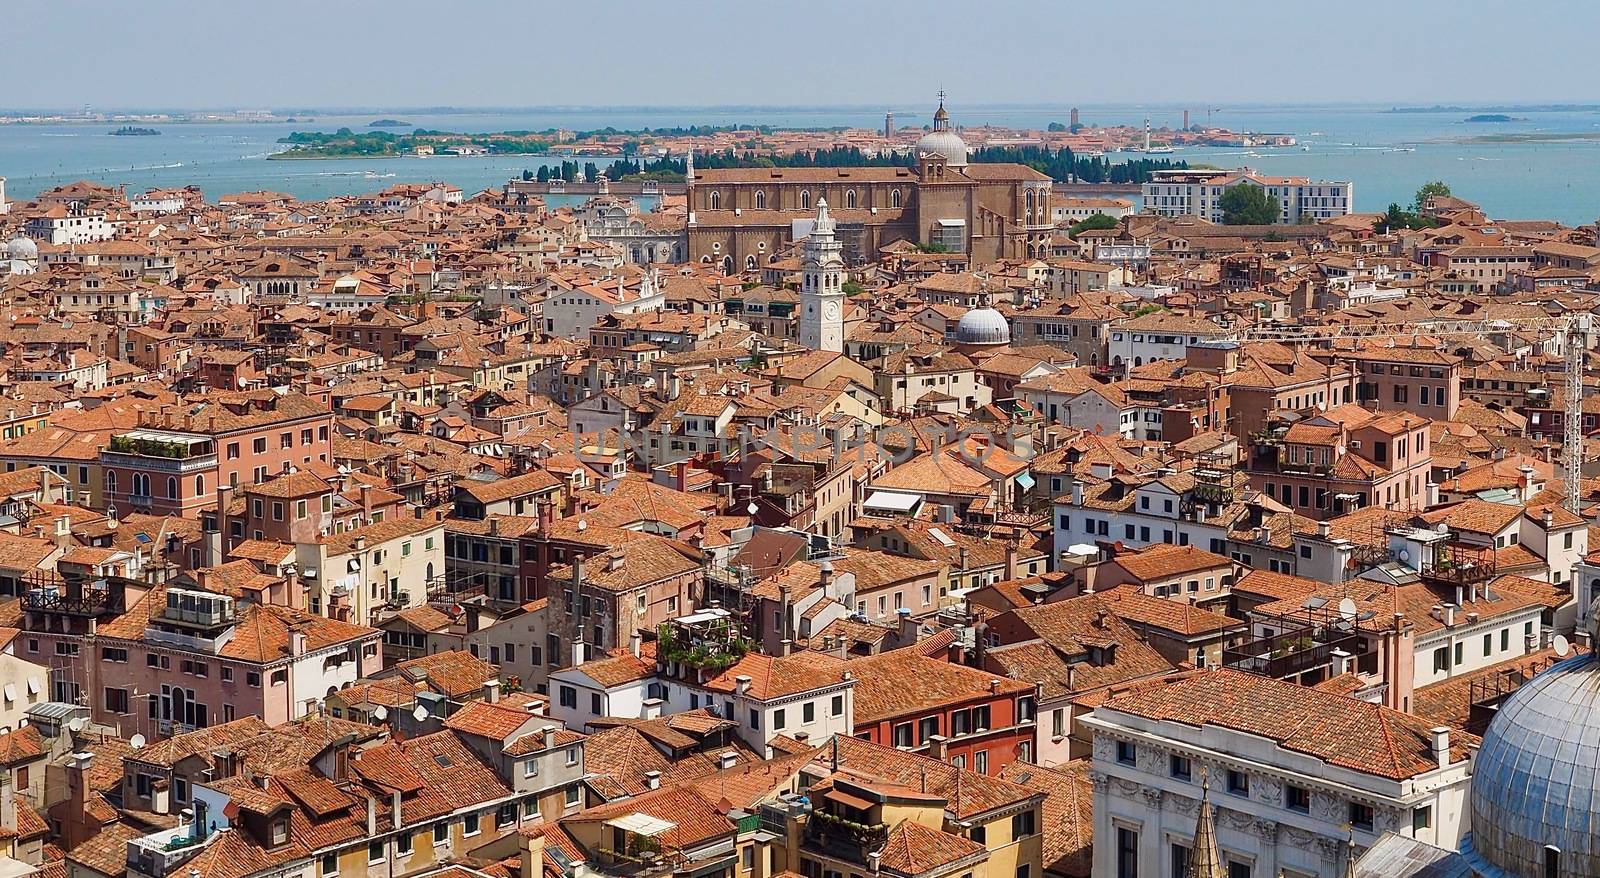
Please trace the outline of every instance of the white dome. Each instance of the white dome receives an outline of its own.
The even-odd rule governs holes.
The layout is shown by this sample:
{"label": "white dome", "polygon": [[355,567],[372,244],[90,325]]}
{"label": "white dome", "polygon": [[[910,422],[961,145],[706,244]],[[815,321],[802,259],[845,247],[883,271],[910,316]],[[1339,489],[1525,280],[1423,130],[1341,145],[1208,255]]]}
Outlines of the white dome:
{"label": "white dome", "polygon": [[16,260],[32,260],[38,258],[38,248],[36,243],[28,237],[18,235],[6,244],[6,252],[9,259]]}
{"label": "white dome", "polygon": [[916,142],[915,149],[917,155],[938,154],[943,156],[950,167],[965,167],[968,163],[967,159],[968,147],[960,136],[949,130],[934,130],[926,134]]}
{"label": "white dome", "polygon": [[988,307],[983,307],[970,310],[960,318],[956,331],[957,344],[966,345],[1004,345],[1010,343],[1011,337],[1008,321],[999,311]]}

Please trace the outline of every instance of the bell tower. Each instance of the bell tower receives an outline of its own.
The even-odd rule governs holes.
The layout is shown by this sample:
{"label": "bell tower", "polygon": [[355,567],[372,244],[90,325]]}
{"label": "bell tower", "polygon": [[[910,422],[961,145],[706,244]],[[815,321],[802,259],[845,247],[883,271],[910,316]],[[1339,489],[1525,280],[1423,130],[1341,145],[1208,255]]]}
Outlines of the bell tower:
{"label": "bell tower", "polygon": [[801,310],[798,329],[799,343],[808,349],[844,352],[843,310],[845,295],[843,290],[844,264],[841,245],[835,235],[835,223],[829,214],[826,200],[819,197],[817,215],[813,227],[803,247],[802,266]]}

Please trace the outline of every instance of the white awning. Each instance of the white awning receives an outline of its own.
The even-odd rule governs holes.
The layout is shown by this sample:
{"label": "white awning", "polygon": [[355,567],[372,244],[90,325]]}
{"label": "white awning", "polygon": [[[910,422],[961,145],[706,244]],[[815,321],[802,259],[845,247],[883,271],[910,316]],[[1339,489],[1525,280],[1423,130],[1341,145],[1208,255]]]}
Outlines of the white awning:
{"label": "white awning", "polygon": [[922,501],[921,494],[907,493],[884,490],[875,490],[867,497],[863,508],[878,509],[902,513],[908,513]]}
{"label": "white awning", "polygon": [[679,617],[676,621],[690,625],[714,621],[726,618],[731,615],[729,611],[719,608],[708,608],[687,616]]}
{"label": "white awning", "polygon": [[42,685],[37,677],[30,676],[27,681],[28,690],[30,694],[37,694],[41,691]]}
{"label": "white awning", "polygon": [[654,837],[676,828],[677,824],[639,812],[635,812],[606,821],[606,825],[616,827],[635,834],[650,837]]}
{"label": "white awning", "polygon": [[7,702],[16,702],[18,694],[15,685],[11,683],[6,683],[4,686],[4,697]]}

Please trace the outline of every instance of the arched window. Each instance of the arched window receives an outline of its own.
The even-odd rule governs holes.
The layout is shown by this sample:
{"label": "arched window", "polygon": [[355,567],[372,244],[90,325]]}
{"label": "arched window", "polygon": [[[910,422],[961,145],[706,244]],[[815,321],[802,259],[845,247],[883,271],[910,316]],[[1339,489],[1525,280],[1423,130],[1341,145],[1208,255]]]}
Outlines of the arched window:
{"label": "arched window", "polygon": [[167,497],[171,499],[176,499],[178,496],[178,485],[176,477],[168,477],[167,482]]}
{"label": "arched window", "polygon": [[720,205],[720,193],[717,191],[711,191],[708,196],[708,205],[709,209],[719,209]]}
{"label": "arched window", "polygon": [[811,197],[809,191],[802,191],[800,195],[800,205],[802,209],[810,209],[811,205]]}
{"label": "arched window", "polygon": [[115,470],[107,470],[105,474],[105,490],[108,501],[117,491],[117,474]]}
{"label": "arched window", "polygon": [[435,567],[433,562],[427,562],[426,569],[425,581],[431,583],[435,576]]}
{"label": "arched window", "polygon": [[890,207],[895,208],[899,208],[901,205],[901,192],[898,188],[891,191]]}
{"label": "arched window", "polygon": [[204,495],[205,491],[205,482],[203,474],[195,476],[195,496],[200,497]]}
{"label": "arched window", "polygon": [[853,209],[857,207],[857,195],[855,190],[847,190],[845,197],[845,206],[849,209]]}
{"label": "arched window", "polygon": [[754,201],[754,207],[757,209],[764,209],[766,205],[765,191],[759,190],[755,192]]}
{"label": "arched window", "polygon": [[757,268],[757,261],[755,255],[748,255],[746,259],[746,270],[752,270]]}

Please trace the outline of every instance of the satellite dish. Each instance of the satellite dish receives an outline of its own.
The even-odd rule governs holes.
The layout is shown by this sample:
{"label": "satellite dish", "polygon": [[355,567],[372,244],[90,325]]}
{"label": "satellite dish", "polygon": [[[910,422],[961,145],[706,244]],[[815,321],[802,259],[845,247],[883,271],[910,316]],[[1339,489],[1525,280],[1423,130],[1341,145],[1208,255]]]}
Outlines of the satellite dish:
{"label": "satellite dish", "polygon": [[373,717],[380,722],[385,721],[389,715],[386,707],[379,705],[373,712]]}
{"label": "satellite dish", "polygon": [[430,714],[426,706],[419,704],[412,712],[413,718],[418,722],[422,722],[428,719]]}
{"label": "satellite dish", "polygon": [[759,510],[758,504],[751,502],[747,507],[747,512],[752,516],[756,514]]}
{"label": "satellite dish", "polygon": [[81,717],[77,717],[69,721],[67,724],[68,729],[74,733],[83,731],[87,724],[87,720]]}
{"label": "satellite dish", "polygon": [[1341,617],[1346,620],[1353,620],[1357,617],[1358,609],[1353,599],[1346,597],[1340,601],[1338,608]]}
{"label": "satellite dish", "polygon": [[136,734],[129,740],[129,744],[132,749],[140,749],[144,747],[146,743],[146,739],[144,735],[140,734]]}
{"label": "satellite dish", "polygon": [[1565,636],[1557,633],[1552,640],[1552,649],[1559,657],[1565,657],[1571,653],[1571,644]]}
{"label": "satellite dish", "polygon": [[588,527],[586,519],[580,519],[577,525],[577,529],[581,532],[586,531],[587,527]]}
{"label": "satellite dish", "polygon": [[1397,553],[1397,559],[1402,562],[1408,562],[1410,557],[1409,549],[1401,548]]}

